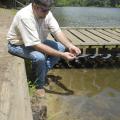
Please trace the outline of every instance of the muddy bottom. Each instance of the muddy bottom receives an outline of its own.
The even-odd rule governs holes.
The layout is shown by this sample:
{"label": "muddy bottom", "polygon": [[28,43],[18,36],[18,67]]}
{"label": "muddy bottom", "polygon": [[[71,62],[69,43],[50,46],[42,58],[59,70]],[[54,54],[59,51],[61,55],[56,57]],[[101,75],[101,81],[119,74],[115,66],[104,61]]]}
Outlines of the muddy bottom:
{"label": "muddy bottom", "polygon": [[50,83],[50,85],[46,87],[46,91],[47,93],[46,97],[47,101],[47,119],[50,120],[120,120],[120,73],[120,69],[114,69],[116,68],[112,69],[55,69],[51,71],[50,70],[49,77],[53,79]]}

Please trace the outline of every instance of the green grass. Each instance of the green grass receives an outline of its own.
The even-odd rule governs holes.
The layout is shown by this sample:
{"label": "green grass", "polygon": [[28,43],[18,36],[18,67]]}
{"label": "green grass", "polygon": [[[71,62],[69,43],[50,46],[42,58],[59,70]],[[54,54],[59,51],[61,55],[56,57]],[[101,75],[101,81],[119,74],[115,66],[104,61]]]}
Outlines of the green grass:
{"label": "green grass", "polygon": [[30,82],[32,81],[29,81],[28,84],[29,88],[29,92],[30,96],[33,96],[36,90],[36,89],[35,85]]}
{"label": "green grass", "polygon": [[28,81],[27,79],[28,83],[29,91],[30,96],[33,96],[36,90],[36,88],[33,82],[32,83],[31,77],[30,77],[32,73],[31,74],[32,67],[31,69],[32,65],[30,64],[32,64],[30,60],[25,60],[25,65],[27,77]]}

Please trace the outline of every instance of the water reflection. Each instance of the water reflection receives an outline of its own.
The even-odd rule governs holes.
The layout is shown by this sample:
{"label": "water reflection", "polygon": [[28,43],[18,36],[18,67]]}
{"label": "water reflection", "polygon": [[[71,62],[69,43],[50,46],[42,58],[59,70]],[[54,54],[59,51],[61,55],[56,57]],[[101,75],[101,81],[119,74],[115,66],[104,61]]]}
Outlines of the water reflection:
{"label": "water reflection", "polygon": [[120,8],[107,8],[91,7],[56,7],[53,11],[54,15],[58,21],[61,27],[62,25],[62,27],[69,26],[82,27],[89,26],[93,26],[91,27],[96,26],[94,27],[98,26],[100,27],[103,26],[109,27],[110,26],[120,26]]}
{"label": "water reflection", "polygon": [[[96,94],[106,88],[109,87],[117,90],[120,91],[120,77],[119,72],[120,74],[120,69],[115,69],[116,68],[112,69],[64,69],[60,70],[62,69],[57,69],[53,71],[52,75],[59,76],[62,78],[59,80],[57,81],[59,81],[69,88],[70,89],[74,90],[75,92],[75,93],[79,91],[87,91],[91,92],[92,95]],[[57,86],[56,86],[52,89],[61,89],[56,87],[59,87]]]}
{"label": "water reflection", "polygon": [[[120,113],[120,73],[120,69],[69,69],[65,69],[59,70],[61,69],[56,69],[48,73],[60,78],[58,81],[66,87],[68,89],[64,89],[55,83],[54,81],[50,83],[49,90],[50,91],[54,91],[57,93],[55,94],[48,94],[48,116],[49,120],[100,120],[119,120],[120,118],[119,111]],[[74,94],[67,96],[62,93],[66,93],[67,90],[73,90]],[[56,92],[60,93],[62,94],[56,94],[58,93]]]}

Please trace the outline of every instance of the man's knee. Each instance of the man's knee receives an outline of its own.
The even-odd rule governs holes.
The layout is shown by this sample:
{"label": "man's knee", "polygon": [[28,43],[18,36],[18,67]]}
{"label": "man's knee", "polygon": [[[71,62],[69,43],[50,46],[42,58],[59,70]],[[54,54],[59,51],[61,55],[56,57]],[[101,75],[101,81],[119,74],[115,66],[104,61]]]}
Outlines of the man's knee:
{"label": "man's knee", "polygon": [[45,62],[46,60],[46,58],[44,54],[37,51],[36,51],[32,53],[32,57],[34,62]]}
{"label": "man's knee", "polygon": [[65,46],[59,42],[58,43],[58,47],[59,51],[60,51],[64,52],[65,50]]}

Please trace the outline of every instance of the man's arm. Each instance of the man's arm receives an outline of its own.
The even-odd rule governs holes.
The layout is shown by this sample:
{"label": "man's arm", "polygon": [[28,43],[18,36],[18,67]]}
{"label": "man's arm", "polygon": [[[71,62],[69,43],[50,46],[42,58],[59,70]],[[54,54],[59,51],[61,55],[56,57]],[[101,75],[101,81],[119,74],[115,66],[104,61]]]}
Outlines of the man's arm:
{"label": "man's arm", "polygon": [[71,53],[67,52],[61,52],[54,49],[50,47],[49,46],[42,43],[35,45],[32,47],[34,48],[38,51],[42,52],[48,55],[59,57],[60,57],[67,60],[72,60],[76,57]]}
{"label": "man's arm", "polygon": [[69,49],[69,52],[61,52],[56,50],[51,47],[49,47],[49,46],[42,43],[35,45],[32,47],[34,48],[38,51],[42,52],[48,55],[59,57],[60,57],[67,60],[73,60],[76,56],[77,55],[81,53],[80,49],[72,44],[65,36],[62,32],[59,32],[54,35],[56,39],[64,45]]}
{"label": "man's arm", "polygon": [[50,28],[51,33],[53,33],[53,34],[57,41],[58,40],[60,42],[69,49],[69,52],[75,55],[75,56],[81,53],[80,49],[73,45],[65,36],[61,30],[58,23],[54,17],[53,16],[51,12],[49,12],[48,20],[49,18],[48,22],[49,20],[48,25],[49,30]]}
{"label": "man's arm", "polygon": [[55,33],[57,34],[54,34],[55,39],[62,43],[64,45],[69,49],[70,53],[75,54],[73,55],[77,55],[81,53],[81,50],[77,47],[72,44],[66,37],[62,31],[59,32]]}
{"label": "man's arm", "polygon": [[64,46],[65,44],[65,47],[69,48],[74,45],[66,38],[66,37],[62,31],[58,32],[54,34],[55,39],[62,43]]}

